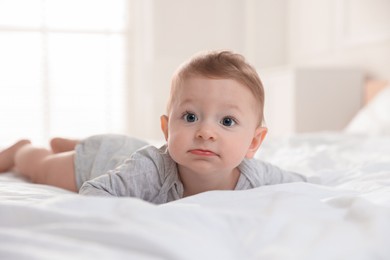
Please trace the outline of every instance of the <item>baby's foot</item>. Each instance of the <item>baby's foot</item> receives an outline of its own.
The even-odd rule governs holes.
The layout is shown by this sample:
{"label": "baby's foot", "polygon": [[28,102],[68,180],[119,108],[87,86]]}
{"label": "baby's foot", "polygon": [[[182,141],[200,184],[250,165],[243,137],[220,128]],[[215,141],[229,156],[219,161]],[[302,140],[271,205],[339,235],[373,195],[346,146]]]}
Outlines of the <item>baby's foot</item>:
{"label": "baby's foot", "polygon": [[51,139],[50,144],[53,153],[59,153],[71,151],[75,149],[75,147],[79,142],[79,140],[56,137],[56,138]]}
{"label": "baby's foot", "polygon": [[11,146],[7,148],[2,151],[0,151],[0,173],[2,172],[6,172],[12,169],[14,165],[14,158],[17,151],[23,146],[31,143],[29,140],[24,140],[24,139],[17,142]]}

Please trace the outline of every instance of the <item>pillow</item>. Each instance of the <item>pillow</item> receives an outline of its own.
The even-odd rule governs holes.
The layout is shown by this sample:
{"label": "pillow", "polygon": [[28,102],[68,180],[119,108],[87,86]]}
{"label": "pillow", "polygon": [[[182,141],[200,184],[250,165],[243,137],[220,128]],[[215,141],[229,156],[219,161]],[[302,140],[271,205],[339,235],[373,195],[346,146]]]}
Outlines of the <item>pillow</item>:
{"label": "pillow", "polygon": [[390,85],[381,91],[373,100],[360,110],[357,114],[348,125],[345,130],[345,132],[350,133],[356,133],[372,135],[390,135]]}

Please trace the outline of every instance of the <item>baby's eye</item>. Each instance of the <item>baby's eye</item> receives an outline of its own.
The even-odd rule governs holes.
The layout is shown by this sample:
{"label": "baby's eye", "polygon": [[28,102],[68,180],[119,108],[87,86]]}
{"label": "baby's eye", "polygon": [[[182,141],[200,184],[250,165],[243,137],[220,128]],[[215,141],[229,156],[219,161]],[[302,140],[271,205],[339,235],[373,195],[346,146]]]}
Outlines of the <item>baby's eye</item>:
{"label": "baby's eye", "polygon": [[194,122],[198,120],[197,116],[195,114],[191,113],[186,113],[183,117],[186,122]]}
{"label": "baby's eye", "polygon": [[236,122],[233,118],[229,117],[224,117],[221,121],[221,123],[222,125],[230,127],[236,124]]}

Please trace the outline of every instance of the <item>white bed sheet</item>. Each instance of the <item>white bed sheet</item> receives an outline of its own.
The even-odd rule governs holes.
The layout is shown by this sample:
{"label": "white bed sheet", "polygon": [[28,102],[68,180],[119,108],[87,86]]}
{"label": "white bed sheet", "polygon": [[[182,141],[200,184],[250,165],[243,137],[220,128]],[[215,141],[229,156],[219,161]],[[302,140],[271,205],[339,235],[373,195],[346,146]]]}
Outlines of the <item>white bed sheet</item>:
{"label": "white bed sheet", "polygon": [[257,156],[284,168],[297,171],[309,176],[312,183],[296,183],[268,186],[245,191],[216,191],[204,193],[163,205],[157,206],[132,198],[106,198],[86,197],[52,187],[32,184],[9,173],[0,175],[0,259],[297,259],[390,259],[390,141],[389,137],[320,133],[266,141]]}

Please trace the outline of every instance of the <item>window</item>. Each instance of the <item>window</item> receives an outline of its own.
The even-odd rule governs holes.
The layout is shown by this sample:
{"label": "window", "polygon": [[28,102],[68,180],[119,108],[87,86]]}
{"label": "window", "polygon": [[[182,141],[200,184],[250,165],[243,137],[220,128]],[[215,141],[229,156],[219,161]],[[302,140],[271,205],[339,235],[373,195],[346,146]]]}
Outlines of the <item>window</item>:
{"label": "window", "polygon": [[128,10],[127,0],[0,0],[0,141],[0,145],[7,145],[20,138],[30,138],[37,143],[43,143],[53,136],[81,137],[106,132],[123,132],[125,127],[125,75]]}

